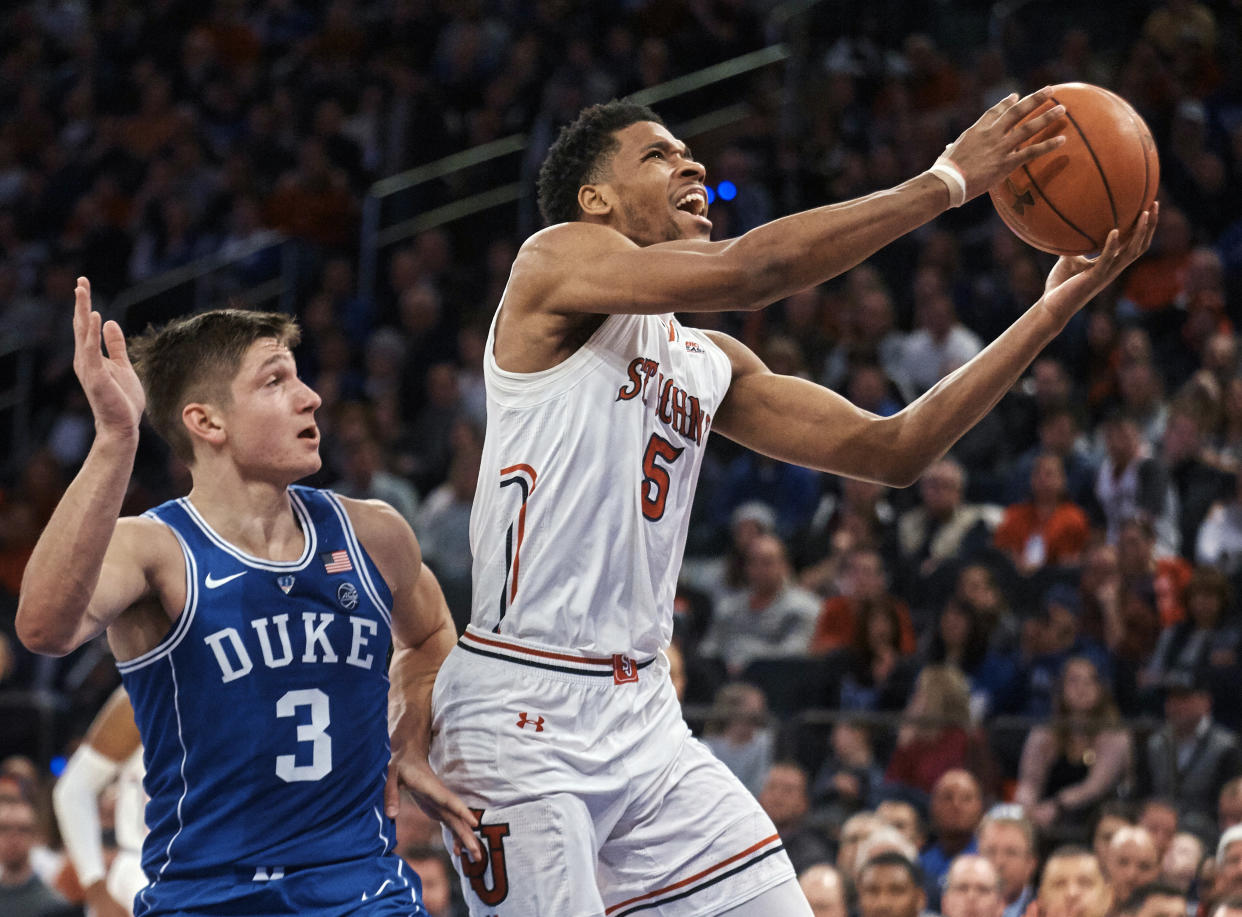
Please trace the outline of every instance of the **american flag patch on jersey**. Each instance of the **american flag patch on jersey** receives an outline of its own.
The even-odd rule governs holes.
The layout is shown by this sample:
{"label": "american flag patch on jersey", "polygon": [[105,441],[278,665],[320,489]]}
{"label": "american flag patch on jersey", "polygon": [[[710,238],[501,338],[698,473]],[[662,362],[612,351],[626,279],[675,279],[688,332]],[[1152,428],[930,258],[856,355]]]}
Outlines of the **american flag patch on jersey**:
{"label": "american flag patch on jersey", "polygon": [[339,550],[329,553],[321,554],[321,559],[324,564],[325,573],[332,574],[351,571],[353,567],[348,554],[346,550]]}

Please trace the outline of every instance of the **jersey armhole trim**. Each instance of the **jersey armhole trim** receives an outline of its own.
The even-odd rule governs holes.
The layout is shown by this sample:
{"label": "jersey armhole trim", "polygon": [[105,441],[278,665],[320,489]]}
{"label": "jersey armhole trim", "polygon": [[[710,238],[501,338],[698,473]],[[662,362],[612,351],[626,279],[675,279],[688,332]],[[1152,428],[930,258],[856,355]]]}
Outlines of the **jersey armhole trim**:
{"label": "jersey armhole trim", "polygon": [[[196,561],[187,544],[177,530],[169,525],[168,527],[176,539],[181,549],[185,562],[185,575],[186,599],[180,614],[170,633],[159,643],[149,651],[130,660],[117,662],[117,670],[123,674],[142,668],[172,652],[184,638],[190,627],[196,612],[198,596],[198,581]],[[143,515],[167,525],[169,524],[155,514],[148,512]]]}
{"label": "jersey armhole trim", "polygon": [[325,491],[329,503],[341,524],[349,551],[357,560],[356,569],[364,591],[391,631],[391,609],[383,602],[371,576],[369,557],[363,550],[348,515],[336,494],[329,491]]}

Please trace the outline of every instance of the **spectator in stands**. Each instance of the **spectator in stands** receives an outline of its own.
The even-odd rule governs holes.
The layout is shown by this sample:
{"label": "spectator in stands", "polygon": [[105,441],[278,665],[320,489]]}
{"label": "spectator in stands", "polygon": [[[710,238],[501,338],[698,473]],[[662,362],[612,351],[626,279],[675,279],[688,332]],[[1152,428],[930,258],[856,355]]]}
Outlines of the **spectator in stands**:
{"label": "spectator in stands", "polygon": [[976,835],[976,845],[980,854],[990,861],[998,873],[1004,906],[1003,917],[1022,917],[1034,896],[1033,879],[1039,864],[1034,827],[1017,806],[1001,805],[993,807],[981,820]]}
{"label": "spectator in stands", "polygon": [[1104,870],[1108,848],[1113,836],[1123,827],[1135,825],[1134,812],[1130,805],[1123,801],[1115,799],[1105,801],[1097,809],[1093,818],[1091,828],[1091,849]]}
{"label": "spectator in stands", "polygon": [[847,303],[839,342],[828,354],[821,377],[821,383],[837,391],[844,388],[851,367],[862,359],[878,364],[888,378],[892,379],[905,398],[911,398],[910,382],[903,374],[906,335],[896,328],[892,299],[881,278],[866,265],[854,269],[845,276],[852,291]]}
{"label": "spectator in stands", "polygon": [[1121,726],[1117,709],[1093,662],[1085,657],[1070,657],[1062,669],[1055,692],[1051,723],[1035,727],[1029,734],[1023,749],[1015,801],[1025,807],[1031,820],[1042,829],[1055,831],[1058,825],[1080,823],[1086,813],[1102,799],[1115,792],[1130,768],[1132,753],[1130,734]]}
{"label": "spectator in stands", "polygon": [[1200,813],[1209,819],[1214,816],[1222,788],[1231,779],[1242,773],[1242,749],[1236,735],[1212,720],[1212,696],[1203,671],[1177,669],[1169,673],[1162,685],[1165,693],[1163,726],[1149,737],[1139,758],[1135,784],[1136,796],[1158,795],[1176,800],[1184,813]]}
{"label": "spectator in stands", "polygon": [[984,563],[972,563],[963,566],[958,574],[952,598],[958,604],[971,609],[986,633],[989,647],[998,653],[1012,655],[1019,645],[1019,625],[1017,617],[1011,610],[1009,598],[999,584],[993,569]]}
{"label": "spectator in stands", "polygon": [[928,284],[917,294],[916,311],[916,328],[906,340],[899,365],[899,376],[909,382],[911,396],[921,395],[948,373],[966,363],[982,349],[982,343],[977,335],[959,322],[951,296],[942,286]]}
{"label": "spectator in stands", "polygon": [[919,864],[926,876],[925,888],[939,890],[941,880],[946,874],[953,859],[961,854],[977,852],[975,834],[984,813],[983,791],[978,780],[967,770],[956,768],[943,774],[931,790],[929,827],[932,841],[919,855]]}
{"label": "spectator in stands", "polygon": [[1159,875],[1160,860],[1152,836],[1142,826],[1126,826],[1117,831],[1110,842],[1106,856],[1106,874],[1113,891],[1114,902],[1125,902],[1135,890],[1141,886],[1155,881]]}
{"label": "spectator in stands", "polygon": [[1168,884],[1177,889],[1184,895],[1191,892],[1206,852],[1203,840],[1193,833],[1186,831],[1179,831],[1175,836],[1160,864],[1160,881]]}
{"label": "spectator in stands", "polygon": [[835,864],[839,874],[851,882],[863,863],[858,854],[861,844],[865,840],[882,825],[872,811],[862,811],[847,819],[842,826],[838,839],[837,855]]}
{"label": "spectator in stands", "polygon": [[401,857],[417,874],[421,880],[422,902],[428,913],[428,917],[459,917],[463,912],[454,906],[452,891],[456,877],[454,869],[448,856],[444,850],[430,845],[407,845],[400,850]]}
{"label": "spectator in stands", "polygon": [[838,870],[827,863],[819,863],[809,867],[799,875],[799,883],[811,907],[812,917],[848,917],[845,886]]}
{"label": "spectator in stands", "polygon": [[794,554],[802,585],[822,595],[830,595],[839,585],[845,564],[854,550],[869,549],[878,551],[886,566],[896,559],[896,511],[888,499],[889,489],[881,485],[852,478],[837,479],[838,491],[827,487],[809,523],[794,539]]}
{"label": "spectator in stands", "polygon": [[419,538],[424,560],[437,576],[459,632],[463,631],[471,613],[471,581],[472,569],[469,532],[470,513],[478,480],[482,445],[479,431],[463,419],[455,428],[453,456],[450,462],[448,479],[428,494],[413,524]]}
{"label": "spectator in stands", "polygon": [[842,825],[848,817],[868,806],[875,795],[883,779],[883,770],[876,762],[870,732],[864,723],[841,719],[834,724],[830,734],[828,754],[818,769],[813,784],[812,797],[816,807],[816,819],[831,828]]}
{"label": "spectator in stands", "polygon": [[1161,462],[1149,454],[1142,439],[1140,425],[1134,417],[1118,412],[1106,419],[1103,425],[1106,453],[1096,478],[1095,497],[1101,511],[1107,538],[1113,544],[1119,544],[1122,524],[1141,515],[1151,520],[1158,537],[1159,554],[1177,554],[1178,536],[1171,489],[1167,470]]}
{"label": "spectator in stands", "polygon": [[870,616],[873,607],[883,605],[891,608],[899,623],[901,652],[907,655],[915,651],[914,629],[907,604],[889,592],[887,586],[888,579],[881,553],[870,547],[857,547],[846,553],[840,580],[840,592],[824,600],[817,619],[809,650],[814,655],[848,647],[855,644],[859,622]]}
{"label": "spectator in stands", "polygon": [[1036,901],[1040,914],[1071,914],[1077,917],[1105,917],[1111,907],[1112,893],[1095,855],[1083,847],[1069,845],[1055,849],[1045,861]]}
{"label": "spectator in stands", "polygon": [[935,606],[937,596],[946,594],[952,586],[943,582],[944,575],[952,576],[956,565],[967,561],[991,540],[991,526],[983,507],[964,503],[965,472],[956,461],[947,458],[934,463],[919,480],[918,487],[921,504],[901,514],[898,521],[898,546],[903,596],[912,601],[918,600]]}
{"label": "spectator in stands", "polygon": [[831,857],[827,839],[807,823],[806,816],[809,810],[808,775],[804,768],[795,762],[783,761],[771,764],[758,796],[759,803],[775,825],[795,870],[799,872],[815,864],[827,861]]}
{"label": "spectator in stands", "polygon": [[1151,881],[1138,886],[1132,890],[1118,909],[1118,913],[1135,917],[1181,917],[1189,913],[1186,895],[1176,887],[1157,881]]}
{"label": "spectator in stands", "polygon": [[880,822],[859,845],[856,860],[855,883],[864,865],[877,856],[887,853],[897,853],[913,863],[917,863],[919,851],[901,832],[887,824]]}
{"label": "spectator in stands", "polygon": [[1140,686],[1156,690],[1172,670],[1197,670],[1209,667],[1224,667],[1236,664],[1242,631],[1233,613],[1232,587],[1224,574],[1209,565],[1196,568],[1182,592],[1182,604],[1186,610],[1186,617],[1161,632],[1150,662],[1140,675]]}
{"label": "spectator in stands", "polygon": [[[995,769],[985,739],[978,733],[971,720],[969,686],[961,670],[949,665],[929,665],[920,671],[898,732],[897,744],[885,773],[886,780],[904,785],[926,793],[933,793],[946,774],[964,768],[979,776],[990,787],[995,777]],[[957,789],[957,782],[950,781],[950,789]]]}
{"label": "spectator in stands", "polygon": [[974,722],[981,722],[990,715],[1010,711],[1017,705],[1018,671],[1012,656],[997,652],[990,647],[986,625],[981,621],[973,605],[951,598],[945,605],[936,626],[925,646],[922,656],[931,665],[945,664],[957,667],[967,678],[969,684],[971,717]]}
{"label": "spectator in stands", "polygon": [[735,682],[724,685],[718,692],[711,712],[703,741],[756,797],[762,788],[772,761],[773,749],[773,736],[770,728],[766,700],[761,690],[750,684]]}
{"label": "spectator in stands", "polygon": [[1161,447],[1161,459],[1168,472],[1177,502],[1178,537],[1181,553],[1190,559],[1195,556],[1197,534],[1202,522],[1216,501],[1227,498],[1233,487],[1232,476],[1206,461],[1203,424],[1200,413],[1190,406],[1183,404],[1174,406],[1169,415]]}
{"label": "spectator in stands", "polygon": [[339,406],[334,426],[335,464],[343,476],[331,485],[331,489],[352,499],[379,499],[388,502],[412,527],[417,516],[419,503],[418,494],[409,482],[388,470],[386,459],[374,427],[374,419],[364,403],[350,402]]}
{"label": "spectator in stands", "polygon": [[1029,501],[1008,506],[995,532],[994,543],[1010,560],[1020,575],[1028,578],[1046,567],[1053,568],[1078,564],[1087,542],[1089,525],[1085,511],[1067,498],[1065,469],[1061,457],[1052,453],[1044,453],[1037,458],[1032,468],[1030,483],[1031,497]]}
{"label": "spectator in stands", "polygon": [[922,849],[926,841],[926,834],[922,819],[917,809],[911,802],[896,798],[882,800],[875,808],[875,814],[882,822],[897,830],[918,850]]}
{"label": "spectator in stands", "polygon": [[1242,775],[1230,778],[1222,787],[1218,798],[1217,815],[1217,828],[1223,832],[1234,826],[1242,823]]}
{"label": "spectator in stands", "polygon": [[1024,674],[1025,710],[1028,716],[1047,717],[1053,716],[1062,671],[1069,658],[1081,655],[1093,663],[1102,684],[1106,684],[1111,674],[1109,653],[1103,646],[1082,633],[1081,621],[1082,611],[1078,592],[1065,584],[1055,584],[1046,591],[1037,612],[1029,621],[1024,633],[1023,653],[1026,657]]}
{"label": "spectator in stands", "polygon": [[1213,894],[1216,900],[1220,900],[1242,895],[1242,826],[1234,826],[1223,833],[1218,842],[1215,859],[1216,863],[1216,874],[1213,889]]}
{"label": "spectator in stands", "polygon": [[[1242,465],[1235,472],[1232,489],[1227,498],[1222,496],[1209,510],[1197,534],[1195,557],[1198,563],[1215,567],[1228,577],[1237,578],[1242,571]],[[1242,379],[1238,385],[1242,389]]]}
{"label": "spectator in stands", "polygon": [[1190,580],[1192,569],[1189,563],[1179,556],[1158,554],[1155,530],[1148,520],[1137,517],[1121,523],[1118,544],[1118,566],[1122,582],[1120,613],[1126,637],[1123,645],[1114,650],[1115,654],[1136,668],[1149,658],[1154,649],[1159,629],[1170,626],[1181,620],[1185,614],[1182,598],[1184,588]]}
{"label": "spectator in stands", "polygon": [[701,652],[720,656],[733,678],[739,676],[751,661],[756,659],[807,654],[819,609],[819,602],[815,596],[794,583],[784,542],[774,534],[763,534],[752,539],[747,547],[744,572],[744,588],[725,597],[716,609]]}
{"label": "spectator in stands", "polygon": [[730,516],[728,545],[721,555],[705,559],[687,559],[681,571],[680,582],[707,595],[713,609],[731,592],[744,588],[746,559],[751,541],[759,535],[775,533],[776,512],[767,504],[757,499],[739,505]]}
{"label": "spectator in stands", "polygon": [[1143,800],[1140,805],[1135,823],[1146,830],[1155,844],[1158,856],[1162,859],[1167,852],[1178,830],[1181,819],[1178,805],[1170,799],[1158,796],[1154,796]]}
{"label": "spectator in stands", "polygon": [[1018,503],[1030,498],[1031,477],[1035,463],[1041,455],[1054,454],[1061,458],[1065,474],[1065,488],[1068,499],[1080,506],[1085,506],[1092,496],[1095,470],[1090,459],[1079,443],[1079,423],[1073,411],[1068,406],[1049,408],[1041,415],[1037,426],[1038,442],[1016,458],[1010,468],[1005,496],[1008,503]]}
{"label": "spectator in stands", "polygon": [[900,618],[892,604],[882,603],[864,606],[855,628],[853,643],[841,667],[840,707],[846,710],[897,710],[905,705],[918,670],[917,657],[902,653]]}
{"label": "spectator in stands", "polygon": [[898,852],[884,852],[875,856],[861,866],[857,879],[858,897],[858,906],[860,917],[918,917],[926,905],[926,895],[923,888],[924,881],[920,867]]}
{"label": "spectator in stands", "polygon": [[34,806],[28,801],[16,795],[0,795],[0,911],[8,917],[44,917],[60,911],[65,905],[65,900],[51,890],[35,873],[30,858],[38,837],[38,823]]}
{"label": "spectator in stands", "polygon": [[941,900],[940,913],[945,917],[1002,917],[1005,910],[1005,901],[1001,892],[1001,881],[997,869],[986,857],[975,854],[963,854],[953,860],[946,875]]}

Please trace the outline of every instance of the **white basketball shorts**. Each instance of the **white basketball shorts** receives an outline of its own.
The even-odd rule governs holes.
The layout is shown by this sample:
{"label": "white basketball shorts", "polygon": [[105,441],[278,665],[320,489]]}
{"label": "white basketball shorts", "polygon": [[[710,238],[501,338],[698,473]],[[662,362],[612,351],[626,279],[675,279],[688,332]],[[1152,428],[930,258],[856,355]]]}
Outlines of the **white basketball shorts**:
{"label": "white basketball shorts", "polygon": [[772,822],[744,786],[690,732],[681,715],[663,655],[646,663],[585,657],[568,650],[531,644],[469,628],[440,670],[433,694],[432,766],[447,785],[481,813],[478,831],[488,855],[484,863],[456,862],[472,917],[698,917],[722,913],[795,875]]}

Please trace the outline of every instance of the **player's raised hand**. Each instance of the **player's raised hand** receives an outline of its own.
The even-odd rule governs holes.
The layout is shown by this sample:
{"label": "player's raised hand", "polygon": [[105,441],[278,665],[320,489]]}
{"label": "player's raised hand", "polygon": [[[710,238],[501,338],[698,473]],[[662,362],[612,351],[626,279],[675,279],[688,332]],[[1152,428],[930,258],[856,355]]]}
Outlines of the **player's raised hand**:
{"label": "player's raised hand", "polygon": [[1115,229],[1109,233],[1103,249],[1095,258],[1062,256],[1051,270],[1046,281],[1044,294],[1039,302],[1042,307],[1052,312],[1059,321],[1066,321],[1111,282],[1150,246],[1158,219],[1159,206],[1157,201],[1150,210],[1141,214],[1134,228],[1123,239]]}
{"label": "player's raised hand", "polygon": [[92,310],[89,280],[80,276],[77,281],[73,322],[75,338],[74,369],[89,401],[95,420],[97,432],[136,433],[145,404],[145,393],[128,357],[124,336],[120,327],[115,321],[102,322],[101,314]]}
{"label": "player's raised hand", "polygon": [[1059,133],[1019,149],[1022,144],[1036,135],[1065,121],[1065,108],[1057,104],[1022,124],[1022,119],[1049,101],[1052,95],[1052,87],[1045,87],[1020,99],[1013,93],[991,107],[969,128],[947,147],[944,156],[951,160],[963,176],[966,185],[965,200],[973,199],[999,183],[1017,167],[1059,147],[1066,141]]}
{"label": "player's raised hand", "polygon": [[385,808],[389,817],[395,817],[399,809],[401,791],[405,790],[425,814],[448,827],[454,838],[454,854],[461,858],[463,849],[471,862],[482,862],[485,855],[481,842],[473,832],[479,819],[460,798],[445,786],[434,773],[422,754],[403,754],[394,737],[393,753],[385,789]]}

